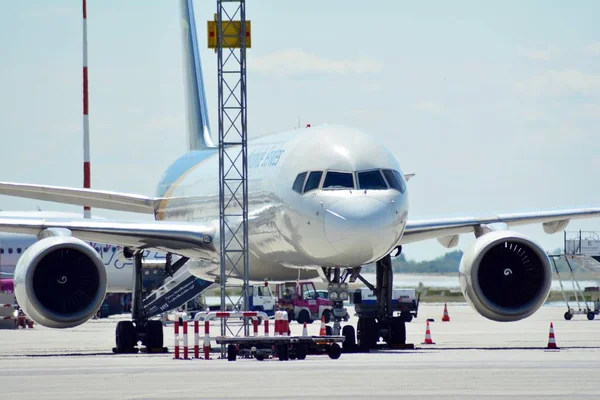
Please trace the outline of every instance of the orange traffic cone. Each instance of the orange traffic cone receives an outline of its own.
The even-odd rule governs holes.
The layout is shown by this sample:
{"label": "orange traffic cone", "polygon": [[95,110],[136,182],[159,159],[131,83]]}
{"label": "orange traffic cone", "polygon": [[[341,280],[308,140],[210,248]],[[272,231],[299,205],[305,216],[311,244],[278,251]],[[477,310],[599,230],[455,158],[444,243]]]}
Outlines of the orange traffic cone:
{"label": "orange traffic cone", "polygon": [[307,323],[305,322],[304,321],[302,336],[308,336],[307,327]]}
{"label": "orange traffic cone", "polygon": [[327,334],[325,322],[325,318],[323,315],[321,319],[321,324],[320,329],[319,336],[326,336]]}
{"label": "orange traffic cone", "polygon": [[547,348],[548,349],[559,349],[559,348],[556,343],[554,331],[553,327],[553,323],[552,322],[550,323],[549,338]]}
{"label": "orange traffic cone", "polygon": [[429,321],[427,320],[425,337],[425,341],[421,344],[434,344],[436,343],[432,341],[430,330]]}
{"label": "orange traffic cone", "polygon": [[447,304],[445,302],[443,315],[442,320],[442,322],[449,322],[450,320],[450,319],[447,308]]}

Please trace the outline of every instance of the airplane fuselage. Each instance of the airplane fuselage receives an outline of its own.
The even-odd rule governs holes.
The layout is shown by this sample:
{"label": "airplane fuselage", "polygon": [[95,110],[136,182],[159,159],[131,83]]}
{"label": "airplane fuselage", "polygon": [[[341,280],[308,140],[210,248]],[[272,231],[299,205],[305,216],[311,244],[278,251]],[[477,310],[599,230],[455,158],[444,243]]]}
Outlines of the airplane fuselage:
{"label": "airplane fuselage", "polygon": [[[408,214],[408,203],[406,187],[398,162],[386,148],[372,137],[351,128],[327,125],[259,137],[248,142],[248,227],[250,280],[285,280],[298,278],[300,268],[302,279],[316,278],[321,267],[355,267],[376,261],[390,252],[402,238]],[[167,170],[157,188],[158,196],[172,198],[162,202],[156,213],[156,219],[190,221],[213,226],[219,231],[219,186],[218,155],[216,149],[189,152]],[[219,276],[219,262],[217,257],[213,260],[194,260],[189,266],[193,274],[206,279],[214,279]],[[229,225],[236,226],[236,218],[228,218]],[[219,241],[216,237],[213,245],[219,251]],[[395,171],[395,178],[390,175]]]}

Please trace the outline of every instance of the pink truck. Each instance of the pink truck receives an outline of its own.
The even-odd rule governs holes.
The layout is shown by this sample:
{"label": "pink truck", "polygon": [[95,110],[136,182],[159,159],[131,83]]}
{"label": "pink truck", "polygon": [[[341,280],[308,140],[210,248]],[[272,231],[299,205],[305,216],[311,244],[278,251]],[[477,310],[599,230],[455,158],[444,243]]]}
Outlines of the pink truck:
{"label": "pink truck", "polygon": [[10,292],[10,293],[14,292],[14,288],[13,279],[6,279],[2,278],[1,280],[0,278],[0,292]]}
{"label": "pink truck", "polygon": [[279,310],[287,310],[289,321],[295,320],[302,325],[305,322],[309,324],[316,320],[320,321],[323,316],[327,324],[330,321],[332,306],[331,300],[319,297],[313,282],[308,281],[306,282],[289,282],[281,283],[276,285],[276,295],[277,299],[276,308]]}

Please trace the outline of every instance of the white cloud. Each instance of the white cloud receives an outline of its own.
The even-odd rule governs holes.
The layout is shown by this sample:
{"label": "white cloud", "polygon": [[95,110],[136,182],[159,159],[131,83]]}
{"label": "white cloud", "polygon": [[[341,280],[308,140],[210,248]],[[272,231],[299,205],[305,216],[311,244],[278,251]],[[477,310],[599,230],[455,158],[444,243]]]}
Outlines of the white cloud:
{"label": "white cloud", "polygon": [[553,46],[551,46],[545,49],[531,50],[527,50],[523,52],[524,56],[528,59],[534,61],[549,61],[550,59],[558,54],[558,50]]}
{"label": "white cloud", "polygon": [[525,94],[534,95],[558,95],[581,94],[591,94],[600,92],[600,75],[588,73],[572,69],[571,70],[555,71],[547,71],[517,84],[518,90]]}
{"label": "white cloud", "polygon": [[376,73],[381,71],[384,63],[371,57],[363,55],[353,59],[330,59],[306,52],[304,50],[291,48],[282,50],[269,55],[263,56],[249,57],[248,64],[250,69],[266,73],[271,73],[281,75],[292,75],[302,73],[321,73],[344,74],[353,74]]}
{"label": "white cloud", "polygon": [[424,102],[422,102],[415,104],[414,108],[418,111],[428,112],[431,113],[436,114],[440,114],[444,111],[442,106],[436,103],[428,101]]}
{"label": "white cloud", "polygon": [[552,120],[552,119],[551,115],[547,112],[542,110],[527,110],[522,112],[522,116],[526,121],[535,122],[548,122]]}
{"label": "white cloud", "polygon": [[596,56],[600,56],[600,42],[594,42],[596,43],[589,44],[586,48],[587,52],[592,55]]}
{"label": "white cloud", "polygon": [[586,103],[588,104],[585,104],[577,105],[577,111],[576,115],[580,117],[590,118],[592,119],[596,119],[600,118],[600,104]]}

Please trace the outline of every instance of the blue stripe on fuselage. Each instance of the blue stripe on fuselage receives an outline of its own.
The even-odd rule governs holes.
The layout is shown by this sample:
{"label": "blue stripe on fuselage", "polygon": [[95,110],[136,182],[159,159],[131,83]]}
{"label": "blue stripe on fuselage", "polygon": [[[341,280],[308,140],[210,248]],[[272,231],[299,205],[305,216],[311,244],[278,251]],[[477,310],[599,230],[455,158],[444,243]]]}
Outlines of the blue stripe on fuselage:
{"label": "blue stripe on fuselage", "polygon": [[169,166],[161,178],[156,190],[156,195],[159,197],[165,197],[165,196],[169,190],[185,173],[196,165],[210,157],[217,154],[218,150],[216,147],[211,149],[197,150],[191,151],[182,156]]}

